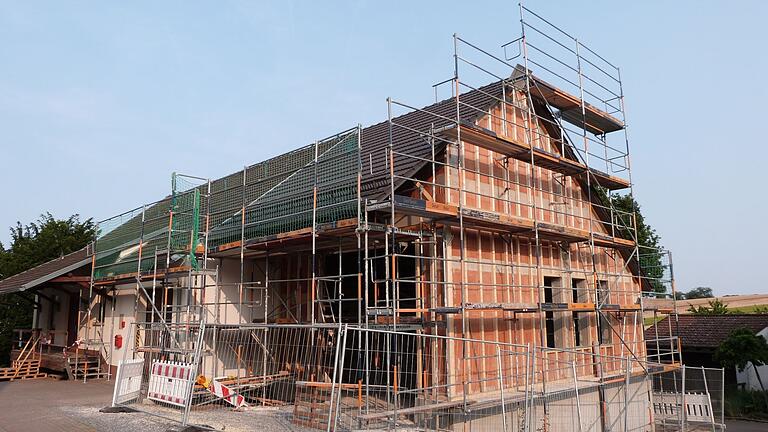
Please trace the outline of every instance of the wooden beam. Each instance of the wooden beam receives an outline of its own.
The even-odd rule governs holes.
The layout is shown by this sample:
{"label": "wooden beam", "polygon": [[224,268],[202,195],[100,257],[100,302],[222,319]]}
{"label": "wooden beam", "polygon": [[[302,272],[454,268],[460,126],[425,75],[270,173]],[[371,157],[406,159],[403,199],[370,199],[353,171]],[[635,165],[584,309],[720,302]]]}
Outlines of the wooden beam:
{"label": "wooden beam", "polygon": [[[28,297],[24,295],[26,293],[22,291],[23,292],[16,292],[17,296],[26,301],[34,305],[35,307],[40,308],[42,305],[38,302],[33,299]],[[44,298],[48,299],[53,302],[53,301],[53,300],[46,297]],[[54,303],[58,303],[56,302],[54,302]]]}
{"label": "wooden beam", "polygon": [[71,276],[61,276],[54,278],[49,281],[51,283],[73,283],[86,282],[86,283],[90,282],[90,276]]}

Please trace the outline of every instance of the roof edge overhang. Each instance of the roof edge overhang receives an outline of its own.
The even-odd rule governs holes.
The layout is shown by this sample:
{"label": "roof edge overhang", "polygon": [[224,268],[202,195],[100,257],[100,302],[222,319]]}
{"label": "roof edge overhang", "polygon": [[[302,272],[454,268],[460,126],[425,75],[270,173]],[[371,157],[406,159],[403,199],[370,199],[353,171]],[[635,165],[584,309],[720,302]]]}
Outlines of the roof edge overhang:
{"label": "roof edge overhang", "polygon": [[0,280],[0,295],[28,291],[56,278],[88,265],[92,262],[92,255],[90,247],[88,246],[61,257],[52,259],[19,273]]}
{"label": "roof edge overhang", "polygon": [[33,288],[51,280],[57,277],[64,275],[92,262],[90,257],[70,265],[54,271],[44,276],[21,285],[19,291],[25,291],[29,289]]}

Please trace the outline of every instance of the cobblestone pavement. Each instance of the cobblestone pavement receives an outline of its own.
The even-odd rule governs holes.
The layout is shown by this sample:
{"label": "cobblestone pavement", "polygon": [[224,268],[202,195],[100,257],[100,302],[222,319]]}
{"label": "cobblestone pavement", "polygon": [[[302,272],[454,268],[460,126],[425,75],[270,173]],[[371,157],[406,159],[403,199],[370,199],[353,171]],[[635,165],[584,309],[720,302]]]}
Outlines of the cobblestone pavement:
{"label": "cobblestone pavement", "polygon": [[28,381],[0,382],[0,432],[18,432],[35,431],[44,432],[64,431],[81,432],[108,431],[121,432],[125,431],[164,432],[172,425],[168,422],[162,422],[147,416],[140,416],[122,413],[108,414],[99,413],[98,410],[109,404],[111,400],[113,382],[101,381],[91,381],[87,383],[42,379]]}

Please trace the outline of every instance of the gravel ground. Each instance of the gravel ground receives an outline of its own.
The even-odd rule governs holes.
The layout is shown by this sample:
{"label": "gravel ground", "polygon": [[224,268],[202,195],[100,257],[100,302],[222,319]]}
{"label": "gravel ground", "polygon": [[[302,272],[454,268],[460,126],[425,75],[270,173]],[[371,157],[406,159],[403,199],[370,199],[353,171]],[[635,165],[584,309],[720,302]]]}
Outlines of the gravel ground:
{"label": "gravel ground", "polygon": [[125,431],[164,432],[173,424],[169,421],[156,419],[149,416],[118,413],[111,414],[99,413],[99,409],[109,404],[111,400],[113,382],[99,381],[91,381],[87,383],[48,379],[8,382],[0,382],[0,406],[2,410],[0,425],[1,432],[49,431],[108,431],[121,432]]}
{"label": "gravel ground", "polygon": [[[101,381],[91,381],[87,383],[43,379],[31,381],[0,382],[0,432],[47,432],[51,431],[82,432],[181,432],[183,428],[176,422],[144,413],[103,413],[98,411],[111,402],[113,382]],[[227,432],[261,431],[278,432],[288,431],[297,432],[309,432],[310,428],[303,430],[290,421],[292,406],[270,408],[260,407],[248,408],[237,411],[221,407],[199,407],[191,413],[190,422],[208,425]],[[747,432],[768,431],[768,424],[735,420],[726,420],[728,432]],[[139,407],[159,414],[163,409],[152,403],[148,403]],[[166,415],[179,416],[179,410],[165,410]]]}
{"label": "gravel ground", "polygon": [[727,432],[763,432],[768,431],[768,422],[761,422],[738,420],[732,420],[728,419],[730,420],[726,420]]}
{"label": "gravel ground", "polygon": [[[112,397],[113,382],[93,380],[87,383],[42,379],[31,381],[0,382],[0,432],[53,431],[77,432],[81,431],[130,432],[176,432],[182,429],[178,423],[141,412],[131,413],[103,413],[98,411],[109,405]],[[302,430],[290,422],[292,407],[261,407],[247,408],[237,411],[226,408],[208,407],[190,413],[190,422],[208,425],[219,430],[230,432],[259,431],[279,432]],[[161,408],[150,402],[138,407],[144,410],[180,418],[180,411]]]}
{"label": "gravel ground", "polygon": [[102,413],[98,411],[106,404],[95,405],[77,405],[60,408],[61,412],[74,420],[84,423],[91,427],[96,431],[113,432],[141,431],[142,432],[164,432],[174,429],[175,424],[168,420],[150,416],[139,413]]}
{"label": "gravel ground", "polygon": [[[291,409],[281,408],[257,408],[247,408],[240,411],[234,411],[227,409],[209,410],[203,413],[190,413],[190,423],[206,425],[216,429],[231,432],[262,431],[278,432],[287,431],[298,431],[297,427],[290,422]],[[127,431],[156,432],[172,432],[179,431],[183,428],[177,423],[141,412],[131,413],[105,413],[99,412],[100,407],[84,406],[68,407],[68,415],[92,426],[98,431],[120,432]],[[176,411],[162,413],[175,416],[180,414]],[[158,412],[153,407],[149,407],[149,411]]]}

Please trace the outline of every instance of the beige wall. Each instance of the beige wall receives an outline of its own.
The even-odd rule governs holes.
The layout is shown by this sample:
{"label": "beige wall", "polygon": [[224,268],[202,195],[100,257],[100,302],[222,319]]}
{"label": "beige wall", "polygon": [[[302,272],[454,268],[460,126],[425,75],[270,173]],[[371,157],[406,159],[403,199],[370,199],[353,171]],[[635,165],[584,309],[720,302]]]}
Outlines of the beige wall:
{"label": "beige wall", "polygon": [[62,346],[66,344],[67,340],[68,322],[70,303],[70,296],[68,292],[63,290],[50,288],[46,288],[40,291],[45,296],[55,300],[55,303],[41,297],[39,297],[41,308],[39,312],[37,326],[45,332],[49,331],[53,331],[53,344]]}

